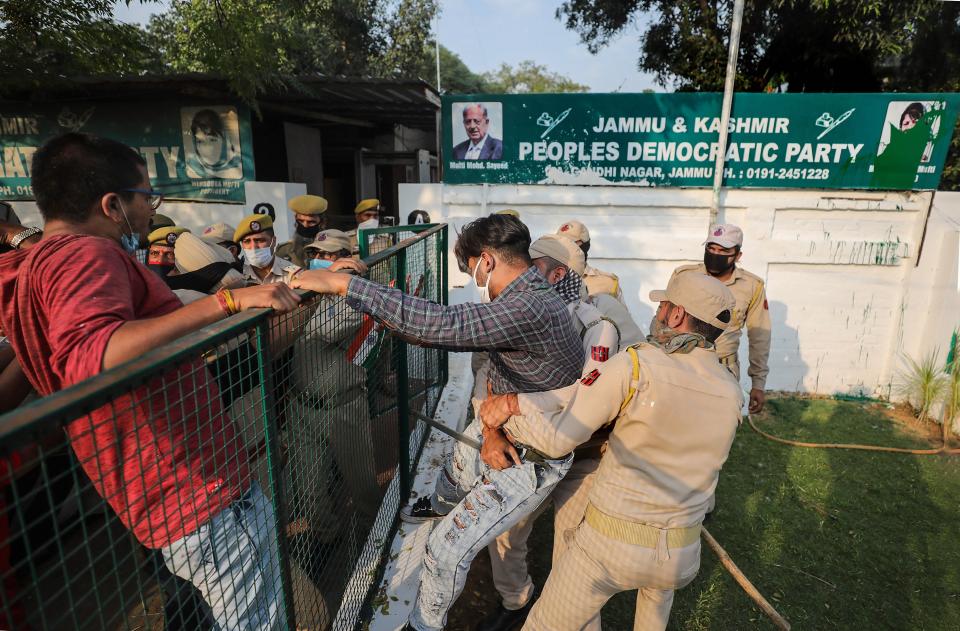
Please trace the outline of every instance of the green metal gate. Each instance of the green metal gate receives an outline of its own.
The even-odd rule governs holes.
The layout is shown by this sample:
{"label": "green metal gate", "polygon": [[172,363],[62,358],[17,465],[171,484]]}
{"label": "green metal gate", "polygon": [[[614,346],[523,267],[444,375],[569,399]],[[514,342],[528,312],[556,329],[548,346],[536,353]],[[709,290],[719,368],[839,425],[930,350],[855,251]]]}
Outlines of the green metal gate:
{"label": "green metal gate", "polygon": [[[0,419],[0,629],[212,629],[211,610],[191,583],[170,574],[157,547],[184,536],[203,532],[208,517],[177,501],[179,486],[161,489],[147,471],[175,465],[188,472],[182,482],[186,488],[199,468],[241,489],[259,485],[271,505],[245,526],[271,542],[283,587],[276,613],[276,629],[352,629],[368,613],[370,596],[383,564],[425,435],[424,426],[410,421],[420,414],[433,415],[447,376],[445,352],[409,346],[387,335],[370,318],[351,309],[342,298],[308,294],[299,310],[278,316],[267,310],[244,312],[203,329],[66,390],[27,404]],[[403,240],[367,258],[371,278],[433,301],[446,303],[447,225],[403,226]],[[153,458],[170,439],[174,463]]]}

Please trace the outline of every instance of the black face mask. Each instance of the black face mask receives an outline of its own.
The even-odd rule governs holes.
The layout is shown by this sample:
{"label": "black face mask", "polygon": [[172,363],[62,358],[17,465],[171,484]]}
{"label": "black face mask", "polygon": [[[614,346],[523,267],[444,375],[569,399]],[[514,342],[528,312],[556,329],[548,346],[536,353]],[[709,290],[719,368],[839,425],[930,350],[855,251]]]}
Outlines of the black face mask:
{"label": "black face mask", "polygon": [[148,268],[162,278],[165,279],[175,267],[174,265],[168,264],[149,263]]}
{"label": "black face mask", "polygon": [[726,273],[733,269],[735,265],[736,254],[732,255],[715,254],[705,249],[704,256],[704,263],[707,271],[712,275],[721,275]]}
{"label": "black face mask", "polygon": [[205,293],[209,293],[230,269],[236,269],[232,264],[224,262],[215,262],[192,272],[165,277],[166,281],[171,290],[182,289],[189,289]]}
{"label": "black face mask", "polygon": [[319,224],[315,226],[311,227],[307,227],[296,221],[296,226],[295,230],[296,234],[302,237],[309,239],[314,239],[321,229],[321,227]]}

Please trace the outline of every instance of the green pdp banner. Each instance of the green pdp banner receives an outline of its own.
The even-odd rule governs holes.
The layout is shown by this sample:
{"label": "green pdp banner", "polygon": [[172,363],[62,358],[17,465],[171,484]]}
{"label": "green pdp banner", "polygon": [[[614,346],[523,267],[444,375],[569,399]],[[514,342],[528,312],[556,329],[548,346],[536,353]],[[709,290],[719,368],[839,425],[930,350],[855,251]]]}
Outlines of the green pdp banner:
{"label": "green pdp banner", "polygon": [[[715,160],[719,152],[721,93],[655,94],[447,95],[442,101],[443,181],[452,184],[503,183],[590,185],[626,184],[643,186],[712,187]],[[734,96],[723,181],[726,187],[926,190],[937,189],[960,104],[959,94],[777,94],[739,93]]]}
{"label": "green pdp banner", "polygon": [[30,105],[0,105],[0,146],[3,150],[0,165],[0,199],[33,199],[30,172],[33,153],[49,139],[67,132],[87,132],[123,142],[138,151],[145,160],[152,187],[172,199],[237,202],[245,202],[244,182],[255,179],[250,113],[245,106],[234,104],[209,104],[187,101],[178,103],[94,102]]}

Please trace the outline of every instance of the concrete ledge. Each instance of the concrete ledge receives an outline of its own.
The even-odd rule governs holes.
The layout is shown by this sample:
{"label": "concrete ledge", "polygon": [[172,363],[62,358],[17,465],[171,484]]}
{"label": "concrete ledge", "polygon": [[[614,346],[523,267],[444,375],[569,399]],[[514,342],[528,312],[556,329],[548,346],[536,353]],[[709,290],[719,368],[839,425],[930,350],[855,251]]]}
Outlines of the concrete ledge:
{"label": "concrete ledge", "polygon": [[[402,628],[406,623],[416,597],[424,547],[434,524],[430,523],[415,525],[401,522],[397,534],[392,542],[388,564],[374,600],[374,611],[369,627],[369,631],[395,631]],[[473,383],[470,353],[450,353],[449,358],[449,379],[441,396],[435,419],[453,429],[462,429],[470,399]],[[431,431],[423,450],[417,468],[410,499],[432,493],[435,479],[445,452],[449,450],[453,439],[438,431]]]}

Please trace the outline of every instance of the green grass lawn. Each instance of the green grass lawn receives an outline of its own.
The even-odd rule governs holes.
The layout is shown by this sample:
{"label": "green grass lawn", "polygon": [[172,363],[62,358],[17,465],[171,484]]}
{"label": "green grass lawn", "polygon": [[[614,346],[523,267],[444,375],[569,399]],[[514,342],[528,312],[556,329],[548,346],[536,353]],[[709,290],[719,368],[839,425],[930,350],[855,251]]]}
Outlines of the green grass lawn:
{"label": "green grass lawn", "polygon": [[[743,424],[720,478],[716,510],[707,527],[761,592],[798,629],[863,629],[960,630],[960,456],[919,456],[851,451],[797,448],[770,442]],[[919,433],[887,417],[885,406],[829,400],[786,398],[769,400],[767,411],[757,420],[761,427],[778,436],[816,442],[844,442],[906,447],[930,447]],[[700,573],[694,582],[676,594],[670,629],[723,631],[774,628],[704,546]],[[498,601],[489,578],[489,563],[485,554],[480,555],[450,621],[450,629],[468,629]],[[531,542],[531,573],[541,586],[550,568],[551,519],[539,520]],[[634,593],[622,593],[610,601],[603,612],[605,630],[632,630]]]}

